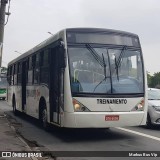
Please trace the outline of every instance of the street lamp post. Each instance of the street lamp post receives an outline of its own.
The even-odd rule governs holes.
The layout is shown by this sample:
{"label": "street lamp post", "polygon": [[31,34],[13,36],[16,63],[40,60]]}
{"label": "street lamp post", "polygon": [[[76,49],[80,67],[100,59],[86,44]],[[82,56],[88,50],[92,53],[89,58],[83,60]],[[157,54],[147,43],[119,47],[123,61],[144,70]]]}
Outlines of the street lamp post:
{"label": "street lamp post", "polygon": [[21,55],[23,53],[21,53],[17,51],[13,51]]}
{"label": "street lamp post", "polygon": [[50,32],[46,32],[48,33],[53,36],[54,35]]}

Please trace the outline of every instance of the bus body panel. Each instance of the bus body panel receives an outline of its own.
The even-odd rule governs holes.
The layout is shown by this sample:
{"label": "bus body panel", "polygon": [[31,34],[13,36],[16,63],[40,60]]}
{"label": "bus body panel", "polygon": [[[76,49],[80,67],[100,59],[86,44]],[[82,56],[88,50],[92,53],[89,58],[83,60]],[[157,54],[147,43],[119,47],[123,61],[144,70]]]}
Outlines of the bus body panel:
{"label": "bus body panel", "polygon": [[13,96],[11,89],[12,91],[12,88],[8,86],[7,89],[7,102],[11,107],[12,105],[12,94]]}
{"label": "bus body panel", "polygon": [[14,93],[15,94],[16,108],[18,111],[22,111],[22,87],[18,85],[19,86],[14,86],[13,89],[14,87],[14,92],[12,94]]}
{"label": "bus body panel", "polygon": [[36,118],[38,118],[38,111],[39,101],[39,97],[37,93],[38,93],[39,87],[40,86],[27,86],[26,89],[26,103],[25,110],[26,114],[30,115]]}
{"label": "bus body panel", "polygon": [[21,91],[21,87],[19,86],[11,86],[13,87],[8,87],[7,92],[7,98],[8,96],[7,100],[10,106],[11,104],[12,106],[13,98],[15,98],[16,102],[16,109],[20,111],[22,111],[21,108],[21,94],[20,96]]}
{"label": "bus body panel", "polygon": [[[85,112],[75,113],[69,113],[65,112],[64,117],[64,126],[62,127],[77,128],[101,128],[116,127],[133,126],[145,125],[142,122],[144,117],[144,113],[143,111],[141,112],[89,112],[83,113]],[[105,121],[105,116],[107,116],[108,115],[119,115],[119,120],[117,121]]]}
{"label": "bus body panel", "polygon": [[77,100],[91,111],[96,112],[100,111],[100,112],[104,111],[105,112],[128,112],[132,110],[144,97],[128,98],[103,98],[99,97],[95,98],[91,98],[85,97],[86,98],[80,97],[75,97],[73,98]]}
{"label": "bus body panel", "polygon": [[[64,112],[64,116],[62,118],[63,123],[61,125],[62,127],[77,128],[100,128],[115,127],[134,126],[145,125],[146,123],[147,109],[148,103],[146,99],[145,100],[145,107],[144,111],[131,111],[134,107],[144,97],[134,98],[127,98],[127,105],[123,104],[119,105],[118,104],[114,105],[112,104],[108,105],[105,104],[97,105],[97,99],[101,99],[98,97],[99,98],[74,97],[72,98],[76,99],[84,105],[89,109],[90,109],[90,112],[74,112],[73,107],[72,99],[69,99],[65,101],[68,102],[64,104],[67,106],[70,105],[70,111],[72,112]],[[108,115],[118,115],[120,120],[116,121],[105,121],[105,116]],[[109,108],[113,109],[112,110],[112,111],[108,109]]]}
{"label": "bus body panel", "polygon": [[48,108],[49,98],[49,90],[47,86],[43,85],[35,85],[37,86],[32,87],[34,86],[27,86],[26,95],[26,114],[30,115],[38,119],[39,117],[39,106],[40,100],[43,96],[44,100],[45,98],[47,110],[49,113],[49,106]]}
{"label": "bus body panel", "polygon": [[70,89],[70,78],[68,70],[69,70],[68,63],[68,59],[67,61],[67,65],[65,69],[64,80],[64,104],[65,108],[64,106],[64,112],[72,112],[75,110],[73,108],[72,97]]}

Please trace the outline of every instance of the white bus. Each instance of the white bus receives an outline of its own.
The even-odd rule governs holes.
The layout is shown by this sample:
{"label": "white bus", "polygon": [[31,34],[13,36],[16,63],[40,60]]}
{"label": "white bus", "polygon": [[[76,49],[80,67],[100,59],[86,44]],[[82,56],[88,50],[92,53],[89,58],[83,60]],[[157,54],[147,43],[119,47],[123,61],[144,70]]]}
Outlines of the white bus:
{"label": "white bus", "polygon": [[43,127],[47,127],[49,123],[60,127],[73,128],[104,128],[122,126],[136,126],[146,124],[147,106],[146,90],[147,86],[142,52],[138,36],[134,34],[126,32],[106,29],[88,28],[69,28],[61,31],[17,58],[10,62],[8,66],[8,81],[9,85],[7,94],[9,104],[12,105],[14,114],[18,111],[39,119],[43,126]]}

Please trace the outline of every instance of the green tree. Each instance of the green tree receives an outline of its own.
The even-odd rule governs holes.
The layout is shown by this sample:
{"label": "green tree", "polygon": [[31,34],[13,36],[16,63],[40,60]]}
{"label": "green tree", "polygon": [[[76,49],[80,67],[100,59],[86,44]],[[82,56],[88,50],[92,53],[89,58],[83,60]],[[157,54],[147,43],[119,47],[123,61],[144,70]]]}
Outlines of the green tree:
{"label": "green tree", "polygon": [[152,87],[152,77],[149,73],[148,71],[147,73],[147,77],[148,87]]}
{"label": "green tree", "polygon": [[158,73],[154,73],[154,74],[151,78],[151,80],[150,87],[155,88],[160,88],[160,72],[156,72]]}

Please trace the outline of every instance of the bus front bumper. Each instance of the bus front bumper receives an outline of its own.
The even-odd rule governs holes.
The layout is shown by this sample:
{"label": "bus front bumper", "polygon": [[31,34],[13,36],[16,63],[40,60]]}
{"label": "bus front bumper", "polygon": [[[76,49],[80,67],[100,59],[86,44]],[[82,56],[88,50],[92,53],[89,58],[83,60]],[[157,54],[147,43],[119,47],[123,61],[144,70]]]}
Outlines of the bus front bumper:
{"label": "bus front bumper", "polygon": [[[139,111],[139,112],[100,112],[80,112],[70,113],[64,112],[63,119],[62,127],[71,128],[102,128],[115,127],[134,126],[145,125],[146,120],[146,116],[143,111]],[[119,117],[119,119],[113,120],[106,120],[107,115],[108,116],[115,116]]]}

